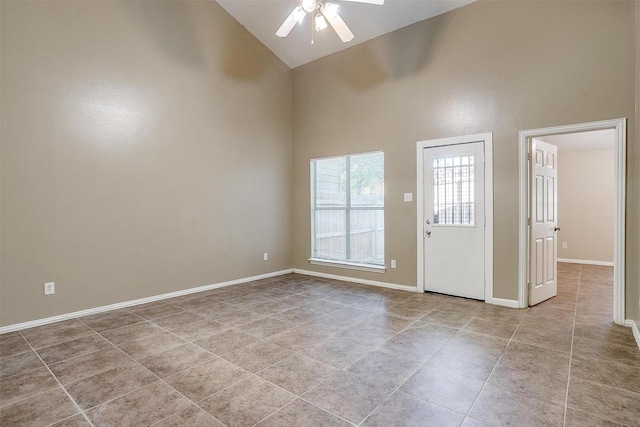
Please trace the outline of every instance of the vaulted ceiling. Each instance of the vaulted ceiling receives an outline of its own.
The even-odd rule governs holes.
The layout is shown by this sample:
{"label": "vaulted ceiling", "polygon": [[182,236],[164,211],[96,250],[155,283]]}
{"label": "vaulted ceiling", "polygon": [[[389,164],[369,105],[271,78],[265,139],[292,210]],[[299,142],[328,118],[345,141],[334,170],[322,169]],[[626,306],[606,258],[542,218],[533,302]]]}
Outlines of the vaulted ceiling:
{"label": "vaulted ceiling", "polygon": [[353,40],[344,44],[332,29],[328,28],[319,32],[313,31],[311,21],[308,17],[300,24],[296,26],[286,38],[277,37],[275,33],[286,18],[300,2],[299,0],[217,0],[235,19],[272,51],[284,62],[292,68],[296,67],[398,29],[443,13],[470,3],[475,0],[388,0],[381,6],[350,1],[332,0],[340,6],[340,14],[355,36]]}

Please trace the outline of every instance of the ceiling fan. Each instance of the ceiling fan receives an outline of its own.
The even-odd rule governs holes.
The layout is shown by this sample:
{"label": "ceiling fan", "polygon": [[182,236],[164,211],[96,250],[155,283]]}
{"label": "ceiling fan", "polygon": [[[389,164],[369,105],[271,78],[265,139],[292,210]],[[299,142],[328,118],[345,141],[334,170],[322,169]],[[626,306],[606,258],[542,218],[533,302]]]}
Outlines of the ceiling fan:
{"label": "ceiling fan", "polygon": [[[302,23],[307,14],[312,14],[312,18],[317,32],[328,27],[327,21],[334,29],[342,41],[346,43],[352,40],[354,35],[343,20],[338,13],[339,9],[339,5],[325,0],[301,0],[301,2],[291,13],[285,20],[276,33],[277,37],[286,37],[297,23]],[[383,5],[385,0],[342,0],[347,1],[379,5]]]}

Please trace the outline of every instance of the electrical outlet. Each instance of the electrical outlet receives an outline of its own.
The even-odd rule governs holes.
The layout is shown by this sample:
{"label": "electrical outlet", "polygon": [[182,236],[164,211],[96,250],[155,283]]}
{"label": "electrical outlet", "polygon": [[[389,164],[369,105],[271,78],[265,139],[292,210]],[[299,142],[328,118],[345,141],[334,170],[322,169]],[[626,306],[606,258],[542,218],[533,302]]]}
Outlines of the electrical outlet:
{"label": "electrical outlet", "polygon": [[567,246],[567,242],[562,242],[562,247],[563,249],[567,249],[568,245]]}
{"label": "electrical outlet", "polygon": [[53,282],[46,282],[48,283],[44,283],[44,294],[46,295],[50,295],[55,293],[55,283]]}
{"label": "electrical outlet", "polygon": [[404,201],[407,202],[411,202],[412,200],[412,193],[404,193]]}
{"label": "electrical outlet", "polygon": [[268,253],[264,253],[263,256],[263,260],[266,261],[268,260]]}
{"label": "electrical outlet", "polygon": [[396,268],[396,260],[391,260],[391,268]]}

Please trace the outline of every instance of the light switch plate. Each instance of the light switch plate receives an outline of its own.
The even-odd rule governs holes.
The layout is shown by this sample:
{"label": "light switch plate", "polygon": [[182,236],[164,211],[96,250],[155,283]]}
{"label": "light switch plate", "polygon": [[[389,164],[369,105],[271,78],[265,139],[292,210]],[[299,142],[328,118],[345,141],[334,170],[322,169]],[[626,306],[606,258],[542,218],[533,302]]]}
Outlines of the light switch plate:
{"label": "light switch plate", "polygon": [[412,193],[404,193],[404,201],[407,202],[411,202],[413,198],[412,195],[413,197]]}

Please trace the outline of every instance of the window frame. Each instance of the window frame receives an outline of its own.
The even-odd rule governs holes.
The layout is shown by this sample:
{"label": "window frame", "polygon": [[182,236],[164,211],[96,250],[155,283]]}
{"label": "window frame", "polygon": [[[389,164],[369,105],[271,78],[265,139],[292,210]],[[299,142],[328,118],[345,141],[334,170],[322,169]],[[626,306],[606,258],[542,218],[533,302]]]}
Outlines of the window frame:
{"label": "window frame", "polygon": [[[344,268],[365,271],[382,273],[386,272],[386,250],[384,251],[382,264],[374,264],[344,260],[338,260],[316,257],[316,211],[345,211],[345,254],[348,259],[351,249],[351,212],[356,211],[385,211],[385,205],[384,196],[382,206],[374,206],[353,207],[351,204],[351,158],[354,157],[375,154],[381,154],[383,161],[383,187],[384,185],[384,151],[375,151],[349,154],[345,155],[314,158],[310,160],[310,209],[311,213],[310,217],[311,223],[311,256],[308,260],[310,264]],[[322,160],[339,159],[345,159],[345,171],[346,175],[345,190],[345,205],[342,207],[318,207],[316,195],[317,187],[316,177],[317,175],[317,162]],[[387,248],[383,244],[383,250]]]}

